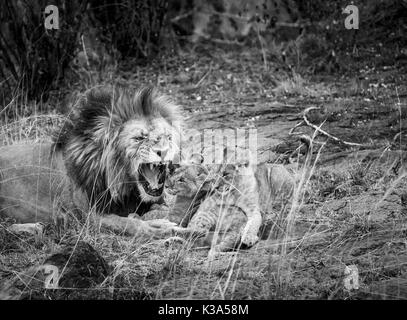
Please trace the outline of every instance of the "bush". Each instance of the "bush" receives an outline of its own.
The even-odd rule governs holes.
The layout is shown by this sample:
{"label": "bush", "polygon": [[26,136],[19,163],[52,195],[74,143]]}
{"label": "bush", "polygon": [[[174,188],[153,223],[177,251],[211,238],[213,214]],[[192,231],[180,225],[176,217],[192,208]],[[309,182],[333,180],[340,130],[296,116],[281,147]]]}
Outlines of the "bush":
{"label": "bush", "polygon": [[45,0],[5,0],[0,3],[1,24],[0,29],[0,51],[2,59],[0,61],[0,75],[6,80],[1,83],[1,87],[5,88],[6,98],[15,97],[18,93],[23,92],[29,100],[39,100],[45,98],[51,89],[56,88],[70,62],[74,57],[76,47],[78,43],[80,29],[83,13],[86,8],[86,1],[74,0],[60,0],[52,2],[59,8],[59,30],[46,30],[44,26],[44,11],[49,2]]}
{"label": "bush", "polygon": [[168,0],[153,0],[149,1],[139,0],[91,0],[90,5],[92,14],[93,23],[98,26],[105,37],[110,41],[112,46],[118,50],[123,58],[132,57],[150,59],[158,52],[160,41],[161,32],[168,5]]}

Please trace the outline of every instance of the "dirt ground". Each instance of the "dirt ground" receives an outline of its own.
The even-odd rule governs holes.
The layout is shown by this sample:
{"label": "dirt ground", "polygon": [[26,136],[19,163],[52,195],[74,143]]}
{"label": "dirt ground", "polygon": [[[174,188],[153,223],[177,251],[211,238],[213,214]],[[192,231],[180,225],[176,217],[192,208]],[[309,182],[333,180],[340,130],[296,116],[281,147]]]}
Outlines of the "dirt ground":
{"label": "dirt ground", "polygon": [[[72,229],[57,240],[51,238],[39,240],[29,236],[12,236],[6,230],[9,221],[2,222],[0,229],[0,279],[7,280],[29,267],[38,263],[65,243],[79,238],[88,242],[105,258],[111,269],[109,275],[102,284],[85,290],[25,290],[24,298],[49,298],[178,299],[183,298],[208,299],[407,299],[407,244],[406,240],[407,214],[407,168],[406,163],[407,119],[407,54],[399,59],[379,59],[376,52],[365,52],[353,61],[354,72],[286,78],[271,63],[265,68],[261,50],[254,47],[228,51],[216,47],[206,50],[185,50],[179,55],[162,58],[151,66],[137,68],[137,72],[127,72],[125,67],[112,77],[117,81],[136,85],[141,82],[151,82],[173,97],[184,108],[187,126],[198,130],[228,128],[256,128],[258,137],[258,161],[287,163],[288,157],[299,145],[298,136],[289,133],[303,118],[303,111],[309,107],[319,107],[308,114],[308,120],[342,141],[362,144],[351,146],[336,142],[321,134],[317,136],[313,155],[314,169],[312,177],[305,187],[307,191],[287,226],[288,208],[269,218],[273,222],[269,236],[250,249],[218,256],[212,261],[207,260],[207,250],[190,248],[183,246],[166,246],[163,241],[140,243],[132,239],[107,233],[100,234],[87,227]],[[345,268],[354,265],[358,271],[358,286],[346,287]],[[296,131],[312,135],[315,130],[307,126],[299,126]]]}

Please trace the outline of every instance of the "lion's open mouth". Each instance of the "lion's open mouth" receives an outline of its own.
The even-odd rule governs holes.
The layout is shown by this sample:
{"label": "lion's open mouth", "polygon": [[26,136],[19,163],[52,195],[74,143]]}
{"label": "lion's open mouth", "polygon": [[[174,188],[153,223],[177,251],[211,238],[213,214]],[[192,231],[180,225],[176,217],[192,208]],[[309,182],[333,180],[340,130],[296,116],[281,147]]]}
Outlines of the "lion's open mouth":
{"label": "lion's open mouth", "polygon": [[158,164],[146,163],[139,166],[140,180],[142,186],[145,192],[149,195],[154,196],[158,196],[162,194],[164,187],[165,178],[166,174],[166,164]]}

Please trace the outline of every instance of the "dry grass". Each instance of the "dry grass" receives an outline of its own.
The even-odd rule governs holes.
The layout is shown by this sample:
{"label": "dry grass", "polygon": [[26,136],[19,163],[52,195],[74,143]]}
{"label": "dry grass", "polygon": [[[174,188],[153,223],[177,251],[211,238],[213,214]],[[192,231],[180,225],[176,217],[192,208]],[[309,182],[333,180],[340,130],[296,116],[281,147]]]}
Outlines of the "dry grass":
{"label": "dry grass", "polygon": [[[249,250],[218,255],[210,262],[207,257],[208,249],[192,248],[191,243],[166,245],[162,240],[143,241],[98,230],[89,222],[74,222],[60,235],[51,227],[47,237],[39,240],[27,235],[16,236],[7,232],[7,227],[13,221],[3,220],[0,224],[0,279],[8,279],[29,267],[42,262],[45,257],[59,249],[66,242],[84,240],[96,248],[111,266],[111,272],[102,284],[87,291],[52,297],[56,298],[177,299],[335,299],[382,297],[407,298],[388,285],[385,291],[379,284],[406,276],[405,234],[406,230],[404,195],[407,182],[405,171],[394,172],[392,161],[381,162],[379,156],[369,164],[345,158],[340,169],[327,165],[323,167],[314,159],[309,165],[312,175],[303,170],[299,176],[293,199],[279,211],[266,217],[272,222],[270,237]],[[309,95],[311,83],[298,75],[277,86],[277,95],[265,74],[262,52],[223,53],[214,58],[202,57],[198,59],[196,53],[186,53],[181,62],[174,58],[165,59],[156,74],[147,68],[138,68],[136,72],[127,72],[103,77],[102,81],[126,82],[131,85],[140,80],[156,84],[164,91],[177,96],[185,108],[188,122],[200,129],[219,126],[218,118],[227,117],[237,126],[242,125],[250,117],[261,116],[254,125],[264,126],[266,134],[270,130],[267,110],[273,108],[271,100],[280,99],[287,104],[286,109],[279,113],[292,115],[289,105],[294,103],[302,108],[302,103],[319,103],[319,98],[331,99],[336,113],[341,113],[349,107],[349,99],[330,98],[330,90]],[[26,118],[19,116],[17,120],[4,122],[0,127],[0,140],[4,145],[25,141],[30,143],[48,139],[50,131],[59,125],[62,118],[56,115],[36,115]],[[360,290],[347,291],[343,284],[345,266],[356,264],[359,270]],[[185,82],[174,81],[181,72],[186,73],[188,81],[200,85],[186,88]],[[294,122],[282,122],[278,117],[275,123],[286,129],[280,135],[285,136]],[[93,85],[101,79],[92,77],[80,84]],[[323,152],[335,154],[339,150],[327,147]],[[236,61],[240,62],[241,68],[236,68]],[[264,110],[258,107],[264,103]]]}
{"label": "dry grass", "polygon": [[[257,248],[241,253],[226,253],[218,256],[213,260],[208,260],[207,249],[195,249],[190,241],[182,245],[168,245],[162,240],[141,240],[98,230],[90,223],[75,221],[62,234],[57,232],[57,226],[52,225],[48,226],[47,236],[39,239],[30,235],[15,235],[6,229],[14,221],[5,219],[0,225],[0,259],[4,268],[0,270],[3,280],[14,276],[32,266],[40,263],[49,255],[57,251],[66,243],[82,240],[94,246],[109,263],[112,268],[110,275],[99,287],[92,289],[100,293],[100,297],[106,297],[106,292],[111,292],[111,297],[134,298],[151,298],[155,299],[172,298],[192,299],[196,298],[225,299],[234,299],[246,298],[255,299],[272,297],[271,288],[276,286],[264,287],[265,274],[275,273],[275,280],[281,290],[288,281],[286,270],[289,254],[286,243],[291,242],[292,227],[302,203],[301,195],[305,181],[301,180],[296,197],[298,204],[284,207],[292,207],[289,212],[280,212],[280,218],[287,215],[285,237],[272,245],[281,252],[277,261],[274,255],[265,248]],[[1,126],[3,144],[24,143],[35,143],[49,139],[49,134],[61,121],[63,117],[38,115],[26,118]],[[92,221],[92,211],[85,221]],[[259,259],[258,249],[262,253]],[[273,266],[269,263],[273,259]]]}
{"label": "dry grass", "polygon": [[[51,232],[48,236],[40,240],[26,235],[16,236],[7,232],[7,220],[0,224],[1,241],[0,257],[2,264],[1,277],[5,279],[15,275],[33,265],[40,263],[48,255],[58,250],[64,243],[83,240],[95,247],[108,262],[111,267],[111,272],[104,282],[90,291],[78,290],[64,290],[64,294],[37,293],[36,297],[66,298],[143,299],[258,299],[325,298],[352,297],[352,293],[343,289],[341,273],[348,263],[345,252],[338,252],[343,244],[355,243],[347,250],[351,251],[358,248],[357,240],[362,232],[365,236],[374,238],[383,233],[396,233],[401,231],[395,228],[374,233],[372,229],[372,221],[365,212],[358,210],[351,210],[345,229],[337,224],[344,219],[333,214],[312,214],[308,211],[311,203],[304,195],[315,167],[314,162],[308,171],[303,170],[298,180],[291,203],[286,204],[278,215],[280,221],[279,232],[271,232],[269,239],[261,242],[250,250],[219,255],[212,260],[208,260],[207,250],[192,248],[191,242],[181,245],[167,245],[161,240],[144,241],[97,230],[91,224],[73,223],[68,230],[57,236]],[[332,181],[334,191],[321,198],[327,200],[339,190],[346,189],[340,197],[345,201],[354,194],[352,186],[364,185],[365,189],[358,193],[363,194],[378,184],[382,176],[376,173],[377,168],[367,169],[357,163],[349,167],[345,176]],[[375,279],[379,276],[377,261],[371,261],[367,268],[362,270],[366,275]],[[317,175],[311,179],[319,198],[325,187],[325,177],[319,180]],[[319,263],[326,264],[329,260],[327,274],[319,274]],[[389,189],[391,184],[396,185],[401,182],[393,179],[384,188]],[[332,273],[336,275],[333,279],[328,275]],[[18,140],[19,134],[12,141]],[[336,239],[331,242],[334,234]]]}

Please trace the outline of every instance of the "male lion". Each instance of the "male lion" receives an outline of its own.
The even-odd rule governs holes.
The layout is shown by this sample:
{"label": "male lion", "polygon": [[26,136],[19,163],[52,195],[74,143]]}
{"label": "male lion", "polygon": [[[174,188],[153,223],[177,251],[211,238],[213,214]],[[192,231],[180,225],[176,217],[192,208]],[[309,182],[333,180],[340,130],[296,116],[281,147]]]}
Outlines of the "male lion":
{"label": "male lion", "polygon": [[166,164],[174,158],[179,147],[179,141],[181,118],[178,108],[151,88],[145,88],[133,93],[123,89],[94,88],[88,91],[80,98],[60,131],[55,136],[52,143],[34,144],[17,144],[0,148],[0,215],[11,217],[22,223],[43,222],[71,214],[86,216],[92,209],[101,215],[100,224],[116,231],[134,235],[143,235],[161,237],[169,235],[176,229],[175,224],[163,219],[144,221],[126,216],[133,213],[141,215],[150,210],[151,206],[162,202],[163,198]]}

